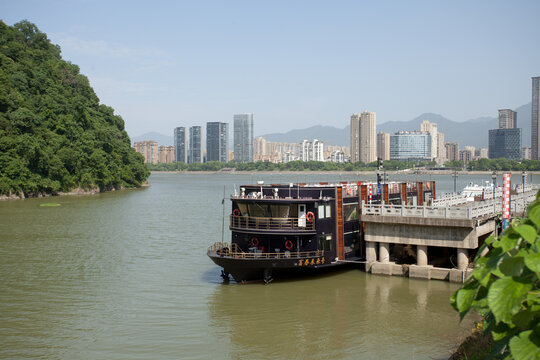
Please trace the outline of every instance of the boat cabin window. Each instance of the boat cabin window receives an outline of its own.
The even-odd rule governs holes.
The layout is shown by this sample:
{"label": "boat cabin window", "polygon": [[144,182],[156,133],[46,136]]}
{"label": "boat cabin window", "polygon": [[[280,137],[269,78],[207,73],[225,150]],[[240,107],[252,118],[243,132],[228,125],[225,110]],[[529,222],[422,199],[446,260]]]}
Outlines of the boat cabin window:
{"label": "boat cabin window", "polygon": [[243,216],[247,216],[248,215],[247,210],[247,204],[238,202],[237,205],[241,215]]}
{"label": "boat cabin window", "polygon": [[355,203],[351,204],[344,204],[343,207],[343,217],[344,221],[349,221],[356,220],[359,218],[358,214],[358,203]]}
{"label": "boat cabin window", "polygon": [[290,216],[290,206],[288,205],[270,205],[271,215],[274,218],[289,218]]}
{"label": "boat cabin window", "polygon": [[269,215],[269,210],[267,205],[262,205],[258,203],[249,203],[248,206],[249,217],[268,217]]}
{"label": "boat cabin window", "polygon": [[325,206],[323,205],[319,205],[318,208],[318,219],[321,219],[325,217]]}
{"label": "boat cabin window", "polygon": [[318,209],[318,218],[321,219],[326,218],[330,218],[331,216],[331,206],[329,205],[319,205],[317,211]]}
{"label": "boat cabin window", "polygon": [[294,215],[290,205],[271,205],[256,203],[241,203],[237,203],[237,204],[240,211],[243,216],[258,217],[286,218],[288,218]]}

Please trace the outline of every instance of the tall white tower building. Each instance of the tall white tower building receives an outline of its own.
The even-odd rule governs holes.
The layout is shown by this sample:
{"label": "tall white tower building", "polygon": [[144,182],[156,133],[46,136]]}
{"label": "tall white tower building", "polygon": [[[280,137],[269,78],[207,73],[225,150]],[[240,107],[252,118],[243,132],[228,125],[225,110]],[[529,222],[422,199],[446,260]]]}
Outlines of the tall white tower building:
{"label": "tall white tower building", "polygon": [[351,117],[351,161],[356,162],[360,161],[366,163],[376,161],[377,157],[377,147],[376,124],[376,113],[374,112],[365,111],[360,114],[353,114]]}

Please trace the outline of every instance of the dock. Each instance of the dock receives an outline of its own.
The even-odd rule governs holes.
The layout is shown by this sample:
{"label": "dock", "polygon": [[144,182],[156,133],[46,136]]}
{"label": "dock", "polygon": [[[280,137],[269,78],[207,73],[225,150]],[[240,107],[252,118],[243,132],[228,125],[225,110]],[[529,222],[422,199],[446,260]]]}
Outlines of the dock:
{"label": "dock", "polygon": [[[478,250],[489,236],[499,231],[499,215],[502,211],[502,199],[496,194],[486,195],[482,201],[467,202],[465,198],[456,195],[434,200],[430,206],[390,205],[361,203],[360,221],[364,224],[364,234],[366,262],[366,271],[375,274],[397,276],[406,276],[413,278],[446,280],[461,283],[473,271],[471,262]],[[525,187],[518,186],[511,198],[511,213],[515,216],[524,216],[528,204],[535,200],[539,186],[526,185]],[[410,259],[416,259],[415,263],[410,263],[391,261],[391,257],[396,257],[396,249],[404,250]],[[436,266],[432,263],[446,263],[446,266]]]}

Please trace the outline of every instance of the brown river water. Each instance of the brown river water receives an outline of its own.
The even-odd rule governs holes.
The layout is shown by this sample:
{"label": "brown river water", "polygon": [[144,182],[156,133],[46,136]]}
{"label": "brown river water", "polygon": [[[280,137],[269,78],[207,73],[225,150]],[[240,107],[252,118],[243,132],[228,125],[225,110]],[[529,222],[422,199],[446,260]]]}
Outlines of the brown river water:
{"label": "brown river water", "polygon": [[[222,200],[224,188],[228,197],[238,185],[264,180],[269,183],[365,180],[370,176],[323,174],[294,175],[278,174],[172,174],[156,173],[151,175],[149,188],[83,196],[68,196],[0,202],[0,358],[17,359],[446,359],[471,328],[471,319],[460,323],[458,315],[449,304],[449,298],[458,286],[445,282],[370,275],[355,269],[333,272],[324,276],[242,285],[221,283],[220,270],[206,256],[207,247],[222,238],[229,240],[229,231],[222,232]],[[453,190],[452,177],[423,176],[425,180],[436,179],[438,192]],[[469,181],[490,180],[488,175],[457,180],[461,189]],[[225,214],[230,213],[230,202],[225,200]],[[53,202],[61,206],[45,207],[40,205]]]}

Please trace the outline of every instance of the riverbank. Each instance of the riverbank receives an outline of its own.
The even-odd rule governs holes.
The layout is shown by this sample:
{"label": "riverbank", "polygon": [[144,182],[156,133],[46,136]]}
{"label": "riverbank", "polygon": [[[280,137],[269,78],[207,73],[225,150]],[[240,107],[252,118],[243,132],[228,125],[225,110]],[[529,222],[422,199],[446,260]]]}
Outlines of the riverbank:
{"label": "riverbank", "polygon": [[485,359],[491,353],[493,342],[493,338],[491,333],[485,334],[483,326],[481,322],[476,322],[474,327],[471,332],[471,335],[466,338],[459,346],[449,359],[450,360],[476,360]]}
{"label": "riverbank", "polygon": [[[189,171],[185,170],[181,171],[160,171],[152,170],[151,173],[172,174],[241,174],[239,175],[254,174],[268,175],[279,174],[293,175],[306,174],[324,174],[347,175],[361,175],[365,174],[372,175],[377,174],[377,170],[355,171],[238,171],[234,169],[222,170],[212,171]],[[455,174],[460,175],[492,175],[494,171],[460,171],[454,172],[454,170],[423,170],[419,169],[415,170],[383,171],[388,175],[451,175]],[[496,171],[497,175],[500,175],[504,173],[510,173],[514,175],[521,175],[522,171]],[[536,175],[540,174],[540,171],[531,171],[526,174],[532,175]]]}
{"label": "riverbank", "polygon": [[139,187],[123,187],[125,186],[113,187],[115,186],[108,187],[102,190],[97,187],[91,187],[86,189],[79,187],[75,188],[68,192],[64,192],[46,193],[41,192],[29,194],[24,194],[23,192],[15,193],[11,193],[7,195],[0,195],[0,201],[15,200],[21,200],[29,198],[41,198],[61,196],[75,196],[94,195],[106,192],[109,192],[125,190],[131,190],[140,188],[149,187],[150,185],[147,181]]}

